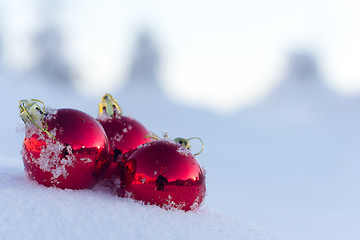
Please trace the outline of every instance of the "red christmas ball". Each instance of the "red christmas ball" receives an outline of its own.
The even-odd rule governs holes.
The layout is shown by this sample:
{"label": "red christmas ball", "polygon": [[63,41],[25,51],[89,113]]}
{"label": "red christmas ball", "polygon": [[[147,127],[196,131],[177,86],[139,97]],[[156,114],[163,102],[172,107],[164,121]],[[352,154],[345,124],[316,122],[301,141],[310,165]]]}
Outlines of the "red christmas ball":
{"label": "red christmas ball", "polygon": [[123,167],[121,176],[122,178],[121,187],[117,190],[120,197],[129,196],[137,200],[145,202],[147,204],[153,204],[168,209],[175,208],[187,211],[197,209],[205,197],[206,188],[205,185],[205,175],[203,170],[191,152],[183,146],[176,142],[169,140],[158,140],[146,144],[140,147],[130,155]]}
{"label": "red christmas ball", "polygon": [[119,169],[129,154],[139,146],[153,140],[149,137],[151,134],[141,123],[136,120],[126,116],[123,116],[120,108],[115,99],[109,94],[105,94],[99,105],[99,115],[98,120],[106,132],[109,141],[110,151],[110,158],[112,161],[111,165],[104,177],[104,181],[117,182]]}
{"label": "red christmas ball", "polygon": [[30,178],[35,180],[39,183],[49,187],[53,187],[75,189],[90,189],[96,185],[110,164],[109,159],[109,149],[107,137],[101,125],[92,117],[87,114],[77,110],[69,109],[47,110],[40,108],[36,101],[29,101],[25,100],[20,102],[21,117],[24,121],[26,125],[26,133],[23,145],[22,154],[25,171]]}

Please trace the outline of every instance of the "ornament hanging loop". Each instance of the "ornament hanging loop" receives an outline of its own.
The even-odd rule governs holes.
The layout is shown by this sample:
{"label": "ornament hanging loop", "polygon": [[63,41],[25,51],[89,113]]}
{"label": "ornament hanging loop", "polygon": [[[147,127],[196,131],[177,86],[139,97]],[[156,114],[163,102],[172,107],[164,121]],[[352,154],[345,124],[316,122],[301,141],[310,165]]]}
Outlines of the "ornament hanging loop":
{"label": "ornament hanging loop", "polygon": [[[20,116],[25,123],[29,121],[32,123],[39,129],[43,132],[47,133],[51,138],[56,139],[47,129],[48,129],[47,123],[44,121],[44,117],[46,114],[45,108],[45,104],[41,101],[36,99],[32,99],[28,100],[20,100],[19,102]],[[42,104],[43,107],[41,108],[38,103]],[[40,120],[40,125],[36,122]]]}
{"label": "ornament hanging loop", "polygon": [[186,139],[185,138],[177,137],[179,138],[175,138],[174,141],[178,143],[190,151],[191,149],[191,147],[190,140],[197,139],[201,142],[202,146],[201,150],[197,153],[194,154],[194,156],[196,156],[202,153],[204,149],[204,144],[201,138],[197,137],[194,137]]}
{"label": "ornament hanging loop", "polygon": [[195,139],[197,139],[201,142],[202,146],[201,150],[197,153],[194,154],[194,156],[196,156],[202,153],[204,149],[204,144],[201,138],[197,137],[194,137],[186,139],[188,141]]}

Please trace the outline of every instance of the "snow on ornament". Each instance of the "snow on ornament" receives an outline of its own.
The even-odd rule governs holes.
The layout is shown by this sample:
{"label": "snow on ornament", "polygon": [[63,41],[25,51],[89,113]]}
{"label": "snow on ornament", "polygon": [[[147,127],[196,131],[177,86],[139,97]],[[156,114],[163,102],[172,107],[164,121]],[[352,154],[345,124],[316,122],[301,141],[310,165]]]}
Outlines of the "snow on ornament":
{"label": "snow on ornament", "polygon": [[[47,187],[53,187],[75,189],[90,189],[95,186],[110,165],[109,156],[109,147],[107,137],[101,125],[91,116],[83,112],[72,109],[45,109],[44,103],[38,100],[33,99],[29,100],[23,100],[19,101],[20,115],[26,126],[26,131],[23,143],[22,154],[25,171],[30,178]],[[44,107],[39,107],[40,103]]]}
{"label": "snow on ornament", "polygon": [[119,180],[117,174],[122,164],[130,153],[140,145],[142,145],[153,140],[147,136],[152,135],[139,121],[123,115],[120,107],[115,99],[109,94],[105,94],[99,104],[99,114],[97,119],[103,127],[109,140],[111,165],[104,178],[105,182],[117,185]]}
{"label": "snow on ornament", "polygon": [[[187,139],[179,138],[172,140],[165,138],[160,140],[156,140],[138,147],[129,157],[123,166],[121,174],[121,185],[118,189],[118,194],[121,198],[129,196],[136,200],[142,201],[146,204],[157,205],[166,209],[179,209],[187,211],[197,209],[203,201],[206,191],[204,170],[201,167],[193,154],[189,151],[190,147],[189,140],[196,138]],[[201,154],[203,147],[200,152],[194,155]],[[198,138],[202,142],[200,138]]]}

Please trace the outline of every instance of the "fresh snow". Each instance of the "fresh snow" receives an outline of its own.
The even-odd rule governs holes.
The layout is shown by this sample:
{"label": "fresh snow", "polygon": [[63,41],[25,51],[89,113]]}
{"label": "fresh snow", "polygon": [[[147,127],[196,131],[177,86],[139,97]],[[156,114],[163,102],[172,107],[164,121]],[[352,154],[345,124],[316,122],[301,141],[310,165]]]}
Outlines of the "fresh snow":
{"label": "fresh snow", "polygon": [[65,190],[44,187],[26,178],[20,160],[0,157],[0,213],[1,217],[0,224],[0,235],[9,239],[226,239],[265,240],[278,238],[248,224],[220,214],[205,206],[195,212],[185,212],[176,210],[167,211],[155,206],[148,206],[129,199],[121,199],[108,189],[99,186],[92,190]]}
{"label": "fresh snow", "polygon": [[182,147],[178,147],[177,151],[180,155],[185,156],[187,157],[189,153],[189,152],[185,147],[181,146]]}

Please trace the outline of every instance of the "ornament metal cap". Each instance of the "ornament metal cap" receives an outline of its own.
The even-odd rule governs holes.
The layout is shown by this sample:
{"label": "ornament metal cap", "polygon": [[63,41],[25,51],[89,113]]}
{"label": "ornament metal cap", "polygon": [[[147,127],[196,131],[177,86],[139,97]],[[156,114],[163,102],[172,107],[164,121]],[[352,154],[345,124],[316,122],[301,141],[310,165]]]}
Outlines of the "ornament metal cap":
{"label": "ornament metal cap", "polygon": [[190,150],[191,146],[189,141],[187,139],[179,137],[175,138],[174,141],[178,143],[187,149]]}
{"label": "ornament metal cap", "polygon": [[102,98],[101,102],[99,104],[99,117],[104,116],[102,115],[106,114],[109,116],[114,116],[115,114],[120,115],[122,115],[122,111],[117,102],[110,94],[105,94]]}
{"label": "ornament metal cap", "polygon": [[[45,109],[45,105],[42,101],[35,99],[32,99],[28,100],[20,100],[19,103],[20,117],[23,121],[26,124],[31,122],[32,123],[39,129],[42,131],[47,133],[51,138],[55,139],[55,138],[47,129],[47,125],[45,121],[44,123],[44,117],[46,114]],[[41,103],[43,106],[43,108],[40,107],[38,103]]]}
{"label": "ornament metal cap", "polygon": [[41,110],[40,106],[38,104],[38,100],[36,101],[32,99],[30,100],[20,100],[19,102],[20,118],[26,123],[34,121],[41,121],[45,112]]}
{"label": "ornament metal cap", "polygon": [[201,138],[197,137],[194,137],[186,139],[185,138],[177,137],[179,138],[175,138],[174,141],[178,143],[190,151],[191,149],[191,147],[190,140],[194,139],[198,139],[201,142],[202,146],[201,150],[197,153],[194,154],[194,156],[196,156],[202,153],[204,149],[204,144]]}
{"label": "ornament metal cap", "polygon": [[[187,150],[191,151],[191,147],[190,140],[197,139],[201,142],[202,146],[201,150],[197,153],[194,154],[194,156],[196,156],[202,153],[204,149],[204,144],[201,138],[197,137],[193,137],[186,139],[187,138],[178,137],[174,139],[173,140],[173,141],[181,145],[187,149]],[[151,135],[147,135],[144,137],[151,138],[157,141],[160,140],[158,136],[155,134],[151,132]],[[163,133],[164,138],[167,138],[168,136],[167,132]]]}

